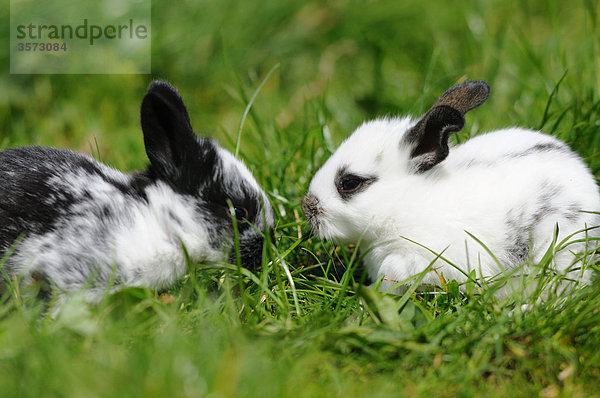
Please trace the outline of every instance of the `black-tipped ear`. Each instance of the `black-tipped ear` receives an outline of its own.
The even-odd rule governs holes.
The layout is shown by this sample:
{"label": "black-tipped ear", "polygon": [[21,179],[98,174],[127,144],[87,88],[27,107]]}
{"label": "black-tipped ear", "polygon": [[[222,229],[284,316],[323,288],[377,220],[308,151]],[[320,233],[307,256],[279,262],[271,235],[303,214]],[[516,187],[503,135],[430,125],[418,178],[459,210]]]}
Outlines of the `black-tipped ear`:
{"label": "black-tipped ear", "polygon": [[441,105],[433,108],[425,114],[407,134],[406,139],[407,143],[413,148],[410,155],[413,168],[415,172],[423,172],[428,170],[445,159],[449,154],[448,140],[449,134],[455,132],[460,131],[464,126],[464,118],[460,112],[449,106]]}
{"label": "black-tipped ear", "polygon": [[488,84],[482,81],[468,81],[448,89],[436,103],[405,135],[402,144],[411,147],[411,161],[415,172],[423,172],[428,170],[445,159],[449,152],[448,142],[449,134],[463,129],[465,123],[464,114],[480,105],[487,100],[490,90]]}
{"label": "black-tipped ear", "polygon": [[163,81],[154,81],[150,85],[141,105],[141,122],[147,156],[155,170],[162,176],[171,179],[177,178],[179,171],[186,157],[186,153],[192,149],[196,139],[192,128],[187,110],[177,90],[168,83]]}

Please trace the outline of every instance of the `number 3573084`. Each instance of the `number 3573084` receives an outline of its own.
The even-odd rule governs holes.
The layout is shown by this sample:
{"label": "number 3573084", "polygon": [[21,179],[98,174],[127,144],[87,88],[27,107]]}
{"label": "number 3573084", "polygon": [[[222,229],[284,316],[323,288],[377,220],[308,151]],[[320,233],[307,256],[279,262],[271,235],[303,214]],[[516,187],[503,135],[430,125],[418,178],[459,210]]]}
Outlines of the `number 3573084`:
{"label": "number 3573084", "polygon": [[32,51],[47,52],[57,52],[61,51],[66,52],[67,50],[67,45],[65,42],[59,43],[42,43],[30,42],[24,43],[20,42],[22,43],[18,43],[17,48],[18,51],[24,51],[28,52]]}

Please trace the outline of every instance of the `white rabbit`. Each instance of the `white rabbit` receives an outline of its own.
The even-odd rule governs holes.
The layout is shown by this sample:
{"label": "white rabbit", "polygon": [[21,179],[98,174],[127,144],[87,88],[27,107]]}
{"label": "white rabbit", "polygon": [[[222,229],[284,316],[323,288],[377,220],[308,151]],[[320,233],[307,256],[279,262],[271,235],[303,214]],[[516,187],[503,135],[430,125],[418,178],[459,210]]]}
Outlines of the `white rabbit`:
{"label": "white rabbit", "polygon": [[0,153],[0,256],[5,255],[15,245],[16,249],[3,265],[6,275],[22,275],[25,280],[40,279],[48,281],[62,291],[75,290],[87,285],[90,299],[98,298],[112,281],[118,286],[142,286],[159,289],[168,287],[186,273],[186,255],[194,262],[235,261],[233,223],[229,203],[235,207],[242,265],[253,268],[261,264],[264,235],[271,236],[274,222],[272,210],[265,194],[244,164],[210,138],[199,137],[193,132],[185,105],[176,90],[166,82],[155,81],[150,86],[141,106],[141,121],[145,145],[150,164],[146,171],[128,175],[100,163],[91,157],[65,150],[36,146],[8,149]]}
{"label": "white rabbit", "polygon": [[[380,119],[364,123],[340,146],[314,177],[302,203],[303,210],[312,229],[321,238],[356,244],[361,238],[361,248],[366,250],[364,261],[373,280],[384,276],[382,289],[422,272],[440,254],[462,269],[458,270],[439,258],[432,266],[448,280],[466,281],[465,274],[475,270],[478,277],[490,277],[512,269],[530,259],[537,263],[551,244],[557,224],[559,228],[559,240],[575,232],[600,225],[600,215],[584,211],[600,211],[600,196],[594,178],[582,160],[563,143],[552,136],[519,128],[503,129],[478,136],[450,149],[448,145],[448,134],[462,130],[466,112],[480,105],[489,97],[489,86],[483,81],[469,81],[450,88],[427,113],[416,121],[410,117]],[[573,253],[597,247],[593,240],[569,246],[555,255],[553,270],[590,279],[590,270],[580,275]],[[573,240],[598,237],[599,229],[590,229],[574,235]],[[440,277],[429,271],[421,282],[428,285],[440,285]],[[472,235],[481,241],[496,258],[497,262]]]}

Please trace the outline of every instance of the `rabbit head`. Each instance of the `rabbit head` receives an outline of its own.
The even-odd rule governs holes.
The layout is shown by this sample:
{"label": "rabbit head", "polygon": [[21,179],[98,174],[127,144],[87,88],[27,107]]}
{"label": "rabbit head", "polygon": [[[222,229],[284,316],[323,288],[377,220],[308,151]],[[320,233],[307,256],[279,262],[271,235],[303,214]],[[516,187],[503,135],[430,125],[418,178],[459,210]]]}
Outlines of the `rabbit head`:
{"label": "rabbit head", "polygon": [[303,199],[302,208],[313,231],[324,239],[333,239],[350,243],[362,238],[368,240],[375,239],[379,228],[386,225],[387,221],[395,216],[392,207],[397,207],[414,184],[446,158],[449,152],[448,141],[449,134],[461,130],[464,125],[464,113],[484,103],[489,94],[489,85],[480,81],[469,81],[450,88],[442,95],[431,109],[415,122],[409,118],[380,119],[363,123],[349,138],[345,140],[312,179],[308,192]]}
{"label": "rabbit head", "polygon": [[208,228],[212,246],[220,247],[229,253],[229,261],[235,264],[236,256],[233,240],[234,234],[232,216],[235,216],[238,233],[241,262],[245,267],[253,269],[261,264],[264,235],[271,239],[274,221],[273,212],[266,195],[246,166],[229,152],[221,147],[212,139],[197,136],[193,131],[186,108],[177,91],[166,82],[156,81],[151,84],[143,100],[141,110],[141,120],[146,151],[151,164],[146,172],[153,178],[167,183],[176,193],[188,197],[195,205],[198,218]]}

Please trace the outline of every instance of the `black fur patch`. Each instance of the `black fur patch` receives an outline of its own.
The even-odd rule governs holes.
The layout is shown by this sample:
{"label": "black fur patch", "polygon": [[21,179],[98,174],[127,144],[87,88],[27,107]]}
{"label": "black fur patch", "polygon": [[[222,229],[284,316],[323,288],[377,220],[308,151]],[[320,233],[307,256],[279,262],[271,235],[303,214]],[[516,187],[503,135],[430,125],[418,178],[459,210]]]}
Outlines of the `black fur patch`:
{"label": "black fur patch", "polygon": [[463,115],[457,110],[445,105],[440,105],[432,108],[407,132],[401,146],[408,145],[413,147],[410,155],[413,164],[412,168],[415,173],[422,173],[430,169],[445,159],[449,155],[448,139],[450,133],[460,131],[464,126],[465,121]]}
{"label": "black fur patch", "polygon": [[537,201],[538,209],[534,213],[532,217],[531,224],[532,227],[536,225],[550,214],[557,213],[561,210],[553,204],[556,196],[560,195],[562,188],[547,181],[543,181],[541,185],[539,191],[539,196]]}
{"label": "black fur patch", "polygon": [[[52,151],[41,147],[24,148],[10,149],[0,153],[0,178],[3,182],[0,186],[0,248],[3,252],[10,247],[21,234],[41,234],[53,230],[55,221],[65,208],[71,206],[74,201],[73,196],[67,192],[63,192],[59,195],[47,181],[55,175],[52,165],[48,161],[48,157],[57,155]],[[65,161],[68,156],[60,152],[59,162]]]}
{"label": "black fur patch", "polygon": [[556,142],[550,142],[546,143],[540,143],[533,146],[521,152],[517,152],[506,155],[506,157],[513,158],[523,157],[528,156],[534,154],[546,152],[552,152],[556,151],[571,154],[572,152],[566,145]]}
{"label": "black fur patch", "polygon": [[[240,254],[242,266],[251,270],[257,270],[262,264],[262,256],[264,241],[263,237],[253,232],[255,231],[246,230],[240,234],[239,240]],[[236,264],[236,256],[235,249],[232,249],[229,260],[231,264]]]}
{"label": "black fur patch", "polygon": [[529,259],[529,244],[527,240],[521,239],[517,239],[514,244],[513,244],[508,248],[507,252],[513,263],[515,265],[521,264]]}
{"label": "black fur patch", "polygon": [[509,233],[506,244],[508,257],[513,260],[515,265],[524,262],[529,256],[529,250],[530,236],[535,227],[541,222],[551,217],[557,222],[564,219],[574,222],[578,220],[581,214],[579,207],[575,202],[564,210],[554,204],[557,198],[563,192],[563,188],[548,181],[544,181],[540,184],[539,191],[539,195],[536,201],[536,210],[531,214],[527,214],[524,210],[517,214],[510,212],[507,215],[506,223]]}
{"label": "black fur patch", "polygon": [[506,253],[510,262],[508,265],[512,267],[516,266],[527,260],[529,258],[530,238],[532,226],[524,212],[513,214],[513,212],[508,212],[506,222],[508,229],[508,235],[506,238]]}
{"label": "black fur patch", "polygon": [[524,158],[528,156],[543,153],[557,152],[576,157],[575,153],[567,146],[559,142],[551,142],[547,143],[540,143],[519,152],[510,152],[503,155],[496,159],[478,159],[476,158],[470,159],[459,165],[459,167],[469,168],[470,167],[491,167],[498,166],[501,162],[508,161],[515,159]]}

